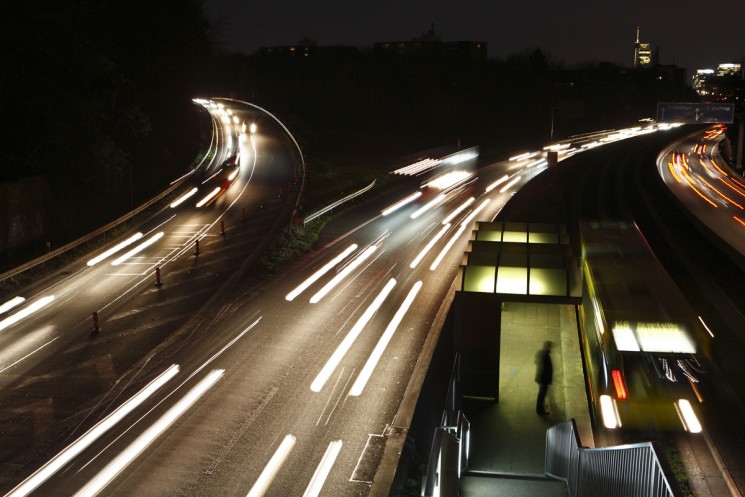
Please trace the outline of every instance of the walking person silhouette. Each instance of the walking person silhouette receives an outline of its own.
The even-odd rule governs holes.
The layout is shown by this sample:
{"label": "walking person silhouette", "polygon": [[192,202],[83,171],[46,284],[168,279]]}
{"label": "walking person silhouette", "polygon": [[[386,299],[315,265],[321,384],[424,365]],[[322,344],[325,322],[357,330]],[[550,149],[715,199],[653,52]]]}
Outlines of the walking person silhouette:
{"label": "walking person silhouette", "polygon": [[551,341],[545,341],[542,349],[536,354],[536,381],[539,385],[539,388],[536,403],[536,413],[542,416],[550,414],[545,408],[545,401],[549,386],[552,382],[553,370],[550,352],[553,345]]}

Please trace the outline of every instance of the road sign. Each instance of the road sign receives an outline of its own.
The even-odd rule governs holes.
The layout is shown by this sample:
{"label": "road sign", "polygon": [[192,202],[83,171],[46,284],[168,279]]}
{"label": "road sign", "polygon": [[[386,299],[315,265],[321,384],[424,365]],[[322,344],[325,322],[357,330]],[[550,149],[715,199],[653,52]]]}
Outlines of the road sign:
{"label": "road sign", "polygon": [[672,102],[659,102],[657,105],[657,121],[671,123],[732,123],[734,116],[734,104],[730,103],[694,103]]}

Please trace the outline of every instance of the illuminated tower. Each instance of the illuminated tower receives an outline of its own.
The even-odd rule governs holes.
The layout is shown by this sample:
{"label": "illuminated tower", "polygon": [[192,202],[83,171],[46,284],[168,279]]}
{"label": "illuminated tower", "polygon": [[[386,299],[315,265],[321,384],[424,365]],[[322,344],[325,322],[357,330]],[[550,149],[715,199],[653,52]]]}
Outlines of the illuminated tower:
{"label": "illuminated tower", "polygon": [[651,67],[653,60],[653,52],[651,44],[647,43],[640,43],[640,29],[637,25],[636,32],[636,39],[634,51],[634,60],[633,67],[638,68]]}

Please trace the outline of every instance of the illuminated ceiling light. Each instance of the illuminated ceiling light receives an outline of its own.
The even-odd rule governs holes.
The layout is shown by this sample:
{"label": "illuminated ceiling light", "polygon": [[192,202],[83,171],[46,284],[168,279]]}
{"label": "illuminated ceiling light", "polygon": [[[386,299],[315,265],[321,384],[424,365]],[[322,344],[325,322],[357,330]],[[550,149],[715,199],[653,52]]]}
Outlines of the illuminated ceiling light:
{"label": "illuminated ceiling light", "polygon": [[414,299],[422,286],[422,281],[417,281],[412,288],[384,332],[370,356],[360,372],[355,382],[349,392],[349,396],[360,396],[370,377],[397,328],[410,307]]}
{"label": "illuminated ceiling light", "polygon": [[286,301],[291,301],[316,281],[327,272],[338,264],[358,247],[356,244],[352,244],[346,249],[329,262],[289,293],[285,297]]}
{"label": "illuminated ceiling light", "polygon": [[85,496],[95,496],[112,481],[158,437],[166,430],[180,417],[208,390],[221,378],[225,370],[213,370],[162,416],[123,451],[119,454],[77,493],[74,497]]}
{"label": "illuminated ceiling light", "polygon": [[454,218],[464,210],[472,203],[475,201],[475,197],[471,197],[458,207],[449,215],[443,220],[442,224],[448,224]]}
{"label": "illuminated ceiling light", "polygon": [[422,196],[422,191],[417,191],[392,205],[382,210],[381,213],[383,216],[387,216],[387,215],[412,202]]}
{"label": "illuminated ceiling light", "polygon": [[196,207],[201,207],[208,203],[211,200],[220,192],[220,187],[215,187],[214,189],[201,200],[196,204]]}
{"label": "illuminated ceiling light", "polygon": [[438,240],[450,229],[451,225],[449,223],[444,225],[441,229],[428,243],[424,248],[416,257],[411,263],[410,266],[412,269],[416,267],[431,249]]}
{"label": "illuminated ceiling light", "polygon": [[0,321],[0,331],[35,313],[52,302],[55,297],[51,295],[40,298],[24,308]]}
{"label": "illuminated ceiling light", "polygon": [[396,284],[396,280],[391,278],[372,303],[358,320],[337,348],[314,380],[310,387],[313,392],[320,392],[330,376],[346,354],[363,329],[382,305]]}
{"label": "illuminated ceiling light", "polygon": [[279,469],[288,457],[296,442],[296,437],[290,434],[287,434],[276,451],[265,467],[261,474],[247,495],[247,497],[259,497],[263,496],[276,475]]}
{"label": "illuminated ceiling light", "polygon": [[156,242],[165,235],[163,232],[159,232],[147,240],[123,255],[111,262],[111,266],[116,266],[120,264],[143,250]]}
{"label": "illuminated ceiling light", "polygon": [[91,428],[79,438],[60,452],[10,492],[6,497],[19,497],[28,495],[51,476],[58,471],[136,408],[179,372],[179,365],[172,365],[136,394]]}
{"label": "illuminated ceiling light", "polygon": [[350,274],[355,269],[359,266],[378,248],[377,245],[372,245],[363,252],[357,258],[353,260],[330,281],[315,294],[310,298],[310,303],[317,303],[340,282]]}
{"label": "illuminated ceiling light", "polygon": [[257,130],[257,126],[255,123],[251,123],[250,127],[249,128],[251,134],[255,134]]}
{"label": "illuminated ceiling light", "polygon": [[187,192],[170,204],[171,209],[176,207],[192,196],[198,191],[198,187],[193,187],[192,189]]}
{"label": "illuminated ceiling light", "polygon": [[339,453],[342,447],[342,440],[331,441],[330,443],[303,495],[303,497],[316,497],[318,496]]}
{"label": "illuminated ceiling light", "polygon": [[0,314],[3,314],[7,312],[25,301],[24,297],[17,296],[12,299],[6,302],[0,306]]}

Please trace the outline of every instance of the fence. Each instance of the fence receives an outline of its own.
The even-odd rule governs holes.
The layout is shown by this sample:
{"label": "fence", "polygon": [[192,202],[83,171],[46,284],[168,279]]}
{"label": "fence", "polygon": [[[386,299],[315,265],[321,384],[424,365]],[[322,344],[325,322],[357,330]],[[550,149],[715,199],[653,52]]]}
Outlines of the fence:
{"label": "fence", "polygon": [[574,420],[570,420],[547,429],[546,438],[545,469],[546,475],[566,481],[570,497],[600,496],[607,497],[643,496],[657,497],[680,497],[681,493],[662,461],[657,448],[653,443],[649,442],[602,448],[587,448],[581,447]]}
{"label": "fence", "polygon": [[376,180],[373,180],[369,185],[337,201],[305,217],[303,221],[304,226],[315,219],[341,205],[372,189],[375,184]]}

